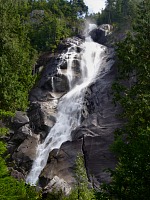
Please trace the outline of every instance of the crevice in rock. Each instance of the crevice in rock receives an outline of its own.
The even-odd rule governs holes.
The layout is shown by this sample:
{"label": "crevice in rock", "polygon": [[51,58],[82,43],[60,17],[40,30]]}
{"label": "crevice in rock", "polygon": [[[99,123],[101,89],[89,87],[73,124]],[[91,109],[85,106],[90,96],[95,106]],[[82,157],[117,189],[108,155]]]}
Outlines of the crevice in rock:
{"label": "crevice in rock", "polygon": [[86,172],[89,183],[90,181],[90,179],[87,166],[86,157],[86,152],[84,147],[85,145],[85,136],[83,136],[82,139],[82,152],[84,160],[84,165]]}

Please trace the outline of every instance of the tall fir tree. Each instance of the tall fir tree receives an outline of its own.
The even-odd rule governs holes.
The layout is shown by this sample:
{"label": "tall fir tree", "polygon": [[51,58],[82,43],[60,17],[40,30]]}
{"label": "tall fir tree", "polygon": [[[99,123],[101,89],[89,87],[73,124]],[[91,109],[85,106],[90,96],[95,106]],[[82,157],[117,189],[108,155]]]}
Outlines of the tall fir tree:
{"label": "tall fir tree", "polygon": [[[115,151],[118,156],[118,164],[115,171],[112,172],[112,182],[110,186],[108,186],[108,190],[111,198],[120,199],[129,199],[133,200],[140,199],[149,199],[150,193],[149,187],[150,181],[150,120],[150,96],[149,92],[150,86],[150,39],[150,2],[147,0],[141,2],[138,8],[138,17],[134,26],[134,33],[128,35],[126,39],[118,44],[117,54],[120,61],[118,67],[119,73],[120,75],[118,83],[114,83],[115,95],[115,100],[122,106],[123,110],[122,117],[126,122],[123,128],[116,130],[115,135],[115,141],[113,146],[113,150]],[[126,79],[131,84],[121,84],[121,80]]]}

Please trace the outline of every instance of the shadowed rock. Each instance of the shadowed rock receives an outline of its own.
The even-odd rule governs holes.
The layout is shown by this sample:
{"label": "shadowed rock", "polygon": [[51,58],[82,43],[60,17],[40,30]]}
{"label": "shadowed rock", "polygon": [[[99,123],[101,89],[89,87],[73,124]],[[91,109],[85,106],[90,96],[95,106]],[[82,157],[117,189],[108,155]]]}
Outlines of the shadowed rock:
{"label": "shadowed rock", "polygon": [[36,149],[38,142],[39,138],[35,135],[30,136],[30,134],[21,144],[15,151],[12,156],[12,159],[14,159],[16,163],[17,166],[20,167],[26,171],[27,171],[31,168],[34,158],[35,160],[36,154]]}
{"label": "shadowed rock", "polygon": [[102,25],[101,25],[98,27],[92,30],[89,34],[93,40],[93,41],[98,43],[101,44],[105,44],[107,41],[107,35],[111,34],[112,29],[113,31],[113,26],[108,24],[104,24]]}
{"label": "shadowed rock", "polygon": [[[50,191],[55,188],[56,181],[54,181],[54,177],[57,176],[57,179],[55,180],[60,179],[61,181],[61,183],[57,189],[60,190],[60,189],[64,190],[65,186],[65,185],[69,185],[69,189],[71,189],[71,186],[75,183],[74,174],[75,168],[75,164],[76,158],[78,154],[83,154],[82,151],[83,140],[81,139],[82,140],[77,140],[72,142],[70,141],[63,143],[60,149],[58,150],[53,150],[49,155],[48,162],[46,166],[43,170],[40,176],[39,182],[40,186],[48,188],[47,187],[47,185],[51,186],[49,189],[50,189]],[[64,184],[62,184],[62,179],[64,182]],[[53,186],[52,186],[52,182],[55,185]]]}
{"label": "shadowed rock", "polygon": [[29,119],[27,115],[27,113],[19,111],[16,111],[15,115],[11,120],[11,124],[12,128],[16,130],[22,126],[29,123]]}

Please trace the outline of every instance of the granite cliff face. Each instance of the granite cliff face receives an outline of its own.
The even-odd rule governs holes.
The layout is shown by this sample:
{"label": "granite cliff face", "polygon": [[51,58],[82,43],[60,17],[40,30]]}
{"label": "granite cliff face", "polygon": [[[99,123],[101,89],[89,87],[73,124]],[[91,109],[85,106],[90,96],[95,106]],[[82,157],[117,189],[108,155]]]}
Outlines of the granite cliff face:
{"label": "granite cliff face", "polygon": [[[116,163],[116,159],[110,150],[110,146],[112,143],[114,138],[113,133],[116,128],[120,127],[122,123],[116,116],[121,110],[118,106],[112,103],[113,95],[111,87],[117,73],[114,60],[114,53],[113,49],[105,47],[105,51],[103,53],[102,66],[102,70],[93,83],[87,87],[82,108],[81,121],[80,126],[71,132],[71,141],[64,142],[59,149],[54,149],[50,152],[47,163],[40,175],[39,180],[39,185],[46,191],[51,191],[53,187],[59,188],[68,193],[75,181],[74,178],[74,173],[76,156],[80,153],[84,156],[88,179],[94,184],[98,185],[104,182],[110,182],[110,177],[108,173],[103,170],[109,168],[114,168]],[[73,43],[77,45],[76,48],[77,56],[82,50],[80,46],[84,40],[74,37],[62,41],[58,48],[58,53],[43,55],[42,62],[46,62],[46,65],[43,70],[39,81],[30,94],[30,106],[27,113],[16,112],[16,116],[12,121],[12,131],[8,140],[8,150],[11,155],[10,160],[14,163],[11,167],[12,175],[18,178],[22,178],[26,179],[27,175],[31,169],[32,164],[36,157],[36,149],[38,144],[44,141],[44,140],[56,122],[57,118],[57,106],[60,98],[69,91],[69,86],[68,80],[66,75],[67,63],[60,54],[68,51],[67,50]],[[74,58],[72,70],[74,71],[74,84],[80,77],[80,70],[78,60]],[[58,72],[61,68],[61,73]]]}

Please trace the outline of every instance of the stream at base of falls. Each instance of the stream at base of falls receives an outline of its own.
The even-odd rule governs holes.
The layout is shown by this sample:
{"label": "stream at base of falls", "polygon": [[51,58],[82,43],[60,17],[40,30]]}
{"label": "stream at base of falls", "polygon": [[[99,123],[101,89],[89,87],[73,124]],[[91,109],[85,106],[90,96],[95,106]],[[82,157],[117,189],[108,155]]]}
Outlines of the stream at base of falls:
{"label": "stream at base of falls", "polygon": [[[80,53],[77,53],[78,44],[73,43],[71,47],[69,47],[67,53],[60,55],[67,60],[67,71],[66,75],[68,79],[69,83],[70,91],[60,98],[57,109],[56,123],[51,129],[49,133],[44,142],[38,145],[36,153],[36,158],[33,163],[32,168],[30,172],[27,177],[26,182],[32,184],[30,185],[35,185],[37,182],[41,172],[46,165],[49,154],[53,149],[59,149],[62,144],[66,141],[71,140],[71,132],[79,126],[81,121],[81,114],[86,88],[96,79],[97,75],[101,73],[101,71],[104,66],[101,66],[102,60],[102,56],[106,48],[106,47],[92,41],[91,37],[87,37],[85,41],[81,44],[79,44],[80,48],[82,49]],[[73,67],[73,60],[77,60],[79,64],[80,76],[76,79],[74,74]],[[59,68],[59,74],[61,71]]]}

